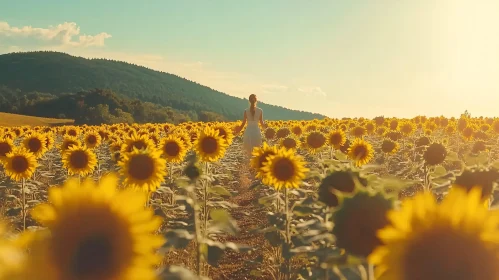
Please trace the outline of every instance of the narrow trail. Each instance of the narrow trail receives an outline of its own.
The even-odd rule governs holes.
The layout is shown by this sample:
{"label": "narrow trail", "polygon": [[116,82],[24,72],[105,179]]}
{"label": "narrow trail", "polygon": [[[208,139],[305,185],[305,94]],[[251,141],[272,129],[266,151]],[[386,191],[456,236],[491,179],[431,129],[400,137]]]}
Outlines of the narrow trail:
{"label": "narrow trail", "polygon": [[243,162],[239,162],[239,174],[237,175],[239,183],[238,194],[231,198],[229,201],[240,206],[231,210],[231,214],[240,228],[240,232],[235,236],[225,236],[222,241],[229,241],[238,244],[251,246],[257,249],[251,253],[239,253],[231,251],[226,252],[220,261],[220,267],[211,270],[210,277],[215,280],[230,279],[270,279],[269,275],[265,276],[257,277],[250,274],[252,270],[258,269],[261,265],[261,263],[252,264],[247,262],[261,258],[265,259],[265,254],[266,250],[262,247],[268,244],[263,235],[249,232],[258,226],[266,223],[267,218],[264,210],[259,207],[255,203],[257,199],[257,191],[249,188],[252,183],[248,165]]}

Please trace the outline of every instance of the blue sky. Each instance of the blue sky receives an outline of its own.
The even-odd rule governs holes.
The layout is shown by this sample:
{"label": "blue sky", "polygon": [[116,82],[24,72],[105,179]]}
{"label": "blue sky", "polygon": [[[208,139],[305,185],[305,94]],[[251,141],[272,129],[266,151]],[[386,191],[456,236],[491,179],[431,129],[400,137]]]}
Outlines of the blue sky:
{"label": "blue sky", "polygon": [[309,0],[215,0],[211,1],[197,0],[88,0],[84,1],[60,0],[0,0],[0,53],[35,50],[55,50],[86,57],[103,57],[127,61],[179,75],[235,96],[245,97],[254,92],[261,101],[290,108],[322,113],[332,117],[377,116],[411,117],[419,114],[457,116],[467,109],[474,115],[494,116],[499,114],[499,1],[493,0],[398,0]]}

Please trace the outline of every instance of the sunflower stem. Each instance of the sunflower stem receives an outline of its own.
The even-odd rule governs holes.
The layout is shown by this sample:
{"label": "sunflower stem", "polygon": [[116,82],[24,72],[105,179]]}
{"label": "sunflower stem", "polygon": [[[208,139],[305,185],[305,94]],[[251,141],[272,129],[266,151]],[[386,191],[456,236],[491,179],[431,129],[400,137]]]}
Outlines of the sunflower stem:
{"label": "sunflower stem", "polygon": [[[288,188],[286,187],[284,188],[285,206],[285,223],[286,229],[285,231],[286,239],[285,241],[287,245],[287,250],[289,250],[291,246],[290,222],[289,215],[290,217],[289,208],[289,195]],[[286,254],[285,259],[285,279],[288,280],[290,279],[290,261],[289,254]]]}
{"label": "sunflower stem", "polygon": [[22,209],[23,227],[23,231],[27,230],[26,229],[26,199],[25,184],[25,180],[23,177],[21,183],[22,201]]}
{"label": "sunflower stem", "polygon": [[368,264],[368,274],[369,280],[375,280],[374,267],[374,265],[370,264]]}

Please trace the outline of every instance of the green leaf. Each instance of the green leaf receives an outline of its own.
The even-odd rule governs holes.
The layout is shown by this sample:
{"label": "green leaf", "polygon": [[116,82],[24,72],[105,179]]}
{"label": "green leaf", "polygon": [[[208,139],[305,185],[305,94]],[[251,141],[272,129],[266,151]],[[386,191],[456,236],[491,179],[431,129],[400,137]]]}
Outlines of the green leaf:
{"label": "green leaf", "polygon": [[215,186],[208,188],[208,190],[209,193],[217,194],[221,196],[231,197],[231,193],[225,188],[221,186]]}
{"label": "green leaf", "polygon": [[457,153],[453,151],[449,151],[447,155],[445,160],[448,161],[460,161],[459,157]]}
{"label": "green leaf", "polygon": [[438,177],[443,176],[446,174],[447,174],[447,169],[446,171],[445,167],[439,165],[438,167],[437,165],[431,175],[434,177]]}
{"label": "green leaf", "polygon": [[210,218],[211,216],[213,226],[221,229],[228,233],[233,234],[238,233],[239,229],[236,223],[232,218],[226,209],[212,209],[210,212]]}
{"label": "green leaf", "polygon": [[293,211],[294,215],[299,216],[307,216],[314,213],[314,209],[310,207],[306,206],[298,205],[294,207]]}
{"label": "green leaf", "polygon": [[347,156],[339,150],[336,150],[335,153],[335,157],[339,160],[344,161],[342,160],[347,160]]}
{"label": "green leaf", "polygon": [[206,251],[204,251],[204,253],[207,263],[211,265],[211,266],[218,267],[218,262],[224,253],[225,247],[222,243],[216,241],[210,240],[205,240]]}
{"label": "green leaf", "polygon": [[162,246],[167,248],[172,247],[179,249],[180,248],[186,248],[190,241],[194,239],[194,235],[188,232],[187,230],[178,229],[176,230],[171,230],[165,233],[166,243]]}

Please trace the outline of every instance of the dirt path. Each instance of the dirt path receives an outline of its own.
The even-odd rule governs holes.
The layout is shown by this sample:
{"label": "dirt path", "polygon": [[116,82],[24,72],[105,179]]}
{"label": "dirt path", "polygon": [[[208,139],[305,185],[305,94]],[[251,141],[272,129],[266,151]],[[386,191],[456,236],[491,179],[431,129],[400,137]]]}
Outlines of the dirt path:
{"label": "dirt path", "polygon": [[215,280],[228,279],[269,279],[269,276],[255,277],[250,274],[252,270],[258,269],[261,265],[257,262],[256,264],[248,263],[249,261],[264,257],[266,249],[261,247],[268,244],[262,234],[254,234],[249,232],[260,225],[265,224],[267,219],[264,210],[254,204],[257,199],[256,191],[249,189],[252,183],[247,165],[240,163],[238,178],[239,183],[238,194],[229,200],[229,201],[240,206],[231,210],[231,215],[236,221],[241,230],[237,236],[228,236],[222,240],[250,246],[257,249],[252,253],[240,253],[229,251],[223,256],[220,262],[220,267],[211,269],[210,278]]}

